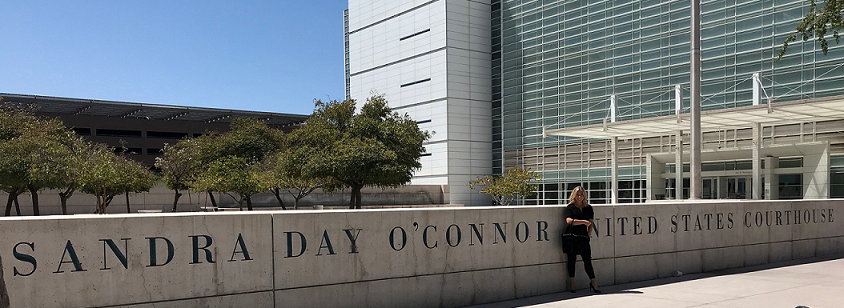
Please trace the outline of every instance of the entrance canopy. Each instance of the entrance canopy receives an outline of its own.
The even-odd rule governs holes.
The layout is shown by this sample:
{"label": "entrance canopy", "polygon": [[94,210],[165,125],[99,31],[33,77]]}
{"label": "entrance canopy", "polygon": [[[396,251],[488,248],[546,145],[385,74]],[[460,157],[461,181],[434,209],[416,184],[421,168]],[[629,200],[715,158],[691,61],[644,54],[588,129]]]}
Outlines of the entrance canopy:
{"label": "entrance canopy", "polygon": [[[758,150],[760,157],[772,156],[773,157],[804,157],[808,155],[821,155],[828,147],[828,141],[815,141],[790,144],[779,144],[763,147]],[[701,150],[701,159],[704,161],[730,161],[746,159],[752,157],[753,147],[737,147],[739,148]],[[676,163],[676,153],[670,152],[658,153],[649,154],[655,162],[664,163]],[[690,162],[690,153],[685,152],[681,154],[681,159],[684,164]]]}
{"label": "entrance canopy", "polygon": [[[783,125],[844,119],[844,95],[785,102],[775,102],[767,104],[703,111],[701,113],[701,132],[715,131],[729,129],[751,128],[757,123],[764,125]],[[633,138],[652,137],[675,134],[680,130],[690,130],[690,113],[684,113],[679,115],[653,117],[617,122],[545,130],[545,134],[549,136],[562,136],[598,139],[609,139],[615,136],[622,139]]]}

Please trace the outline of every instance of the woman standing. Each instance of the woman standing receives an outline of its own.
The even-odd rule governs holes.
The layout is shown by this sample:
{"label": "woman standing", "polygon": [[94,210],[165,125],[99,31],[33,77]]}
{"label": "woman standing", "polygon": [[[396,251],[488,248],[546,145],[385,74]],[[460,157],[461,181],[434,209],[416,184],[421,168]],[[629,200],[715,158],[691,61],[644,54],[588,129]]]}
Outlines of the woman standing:
{"label": "woman standing", "polygon": [[590,279],[590,290],[594,293],[601,293],[597,286],[594,272],[591,261],[591,249],[589,241],[593,230],[593,223],[594,215],[593,208],[588,204],[584,188],[578,185],[572,192],[570,196],[570,201],[564,212],[564,218],[568,226],[567,233],[572,233],[571,240],[573,244],[567,253],[567,267],[569,278],[569,291],[575,293],[575,285],[574,281],[575,273],[575,261],[579,253],[583,262],[586,273]]}

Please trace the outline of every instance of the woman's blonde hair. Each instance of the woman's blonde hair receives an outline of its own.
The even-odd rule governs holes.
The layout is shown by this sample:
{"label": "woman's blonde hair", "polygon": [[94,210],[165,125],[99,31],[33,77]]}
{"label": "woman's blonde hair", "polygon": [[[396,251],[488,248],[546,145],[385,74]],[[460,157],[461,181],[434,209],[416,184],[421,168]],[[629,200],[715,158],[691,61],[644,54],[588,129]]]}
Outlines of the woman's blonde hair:
{"label": "woman's blonde hair", "polygon": [[587,195],[584,188],[582,186],[578,186],[576,187],[575,187],[570,195],[569,200],[569,204],[574,204],[575,202],[575,198],[577,194],[578,191],[583,191],[583,195],[584,199],[583,200],[584,205],[588,206]]}

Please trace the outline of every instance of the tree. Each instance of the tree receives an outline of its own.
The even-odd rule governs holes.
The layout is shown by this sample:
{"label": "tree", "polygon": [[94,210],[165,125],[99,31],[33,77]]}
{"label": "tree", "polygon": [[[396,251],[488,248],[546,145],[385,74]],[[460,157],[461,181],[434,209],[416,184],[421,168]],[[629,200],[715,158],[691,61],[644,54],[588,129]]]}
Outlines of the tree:
{"label": "tree", "polygon": [[[259,179],[257,168],[253,165],[248,164],[246,159],[242,157],[232,156],[226,156],[212,162],[205,171],[192,181],[190,185],[194,190],[203,191],[218,191],[223,192],[230,196],[239,204],[241,211],[245,200],[248,210],[253,210],[251,199],[253,194],[266,190]],[[238,194],[236,196],[230,193]]]}
{"label": "tree", "polygon": [[33,171],[34,176],[41,178],[41,182],[45,184],[46,188],[57,189],[61,204],[62,214],[67,214],[67,201],[73,194],[77,188],[80,174],[88,158],[89,148],[94,146],[82,138],[74,135],[72,132],[68,132],[65,142],[61,142],[59,146],[46,147],[42,153],[42,163],[36,164],[38,170]]}
{"label": "tree", "polygon": [[21,215],[20,207],[17,197],[26,190],[26,179],[20,175],[28,173],[28,166],[25,162],[27,154],[26,149],[22,149],[20,145],[20,138],[37,120],[30,112],[19,106],[4,104],[0,107],[0,188],[8,193],[8,198],[5,212],[5,216],[11,215],[11,207],[14,203],[17,214]]}
{"label": "tree", "polygon": [[108,206],[116,195],[123,193],[125,185],[121,180],[121,174],[125,169],[120,166],[127,161],[123,157],[119,157],[109,148],[100,144],[96,144],[90,150],[90,159],[86,160],[79,178],[79,190],[97,197],[97,214],[105,214]]}
{"label": "tree", "polygon": [[826,0],[823,8],[818,9],[815,0],[810,0],[809,12],[797,27],[794,33],[786,38],[776,60],[780,60],[786,52],[790,42],[795,42],[798,35],[802,36],[803,41],[807,41],[814,36],[820,44],[823,52],[826,55],[828,51],[827,33],[831,31],[837,45],[840,41],[839,31],[844,30],[844,0]]}
{"label": "tree", "polygon": [[247,205],[248,210],[253,210],[251,196],[269,188],[260,181],[258,166],[264,158],[281,150],[284,137],[283,133],[279,130],[268,127],[265,123],[249,119],[237,118],[232,121],[229,131],[208,140],[208,146],[200,146],[200,160],[202,164],[196,178],[188,180],[188,186],[194,191],[217,191],[225,193],[234,199],[239,204],[241,209],[244,201]]}
{"label": "tree", "polygon": [[45,188],[61,188],[76,167],[73,163],[75,144],[81,141],[75,134],[64,126],[62,122],[56,119],[40,119],[35,117],[27,110],[7,106],[0,111],[0,121],[4,122],[0,130],[0,182],[0,187],[9,192],[9,199],[7,203],[7,216],[13,201],[17,206],[17,196],[27,189],[32,197],[33,215],[40,215],[38,192]]}
{"label": "tree", "polygon": [[298,209],[299,201],[307,196],[320,187],[325,191],[334,191],[337,185],[329,178],[322,177],[322,178],[313,177],[305,172],[304,167],[310,158],[306,154],[310,151],[305,146],[289,147],[285,152],[276,153],[275,155],[266,157],[264,162],[260,166],[260,180],[264,182],[264,186],[270,188],[282,208],[287,210],[280,196],[282,190],[286,191],[294,200],[294,209]]}
{"label": "tree", "polygon": [[73,132],[66,128],[59,119],[38,120],[20,139],[29,151],[27,179],[27,187],[31,196],[34,216],[40,215],[38,193],[41,189],[50,188],[56,188],[62,184],[70,169],[75,168],[71,162],[73,160],[72,145],[78,137]]}
{"label": "tree", "polygon": [[210,161],[209,157],[214,155],[207,152],[214,147],[210,145],[214,142],[215,135],[204,135],[197,138],[181,140],[174,145],[165,145],[161,156],[156,158],[155,166],[161,169],[162,178],[168,189],[174,190],[174,200],[171,212],[176,212],[179,199],[182,195],[181,191],[189,189],[189,183],[198,176],[202,167],[207,165]]}
{"label": "tree", "polygon": [[78,138],[75,133],[65,127],[63,123],[57,119],[39,120],[31,126],[19,140],[29,152],[29,158],[25,160],[29,170],[25,176],[27,182],[26,186],[31,196],[34,216],[40,215],[38,193],[41,189],[50,188],[59,188],[66,181],[68,176],[72,176],[72,169],[79,167],[74,164],[73,147]]}
{"label": "tree", "polygon": [[[70,130],[58,119],[42,119],[32,116],[31,111],[13,106],[4,106],[0,111],[0,180],[0,187],[9,192],[6,215],[10,214],[11,203],[15,203],[19,215],[21,215],[16,197],[27,189],[31,195],[34,215],[40,215],[38,192],[44,188],[58,189],[63,213],[67,214],[66,201],[83,182],[88,190],[101,193],[106,206],[111,199],[104,190],[116,187],[125,191],[136,191],[147,190],[154,185],[155,179],[153,175],[139,164],[114,155],[113,152],[102,146],[97,146],[85,141]],[[111,179],[98,179],[97,175],[108,175]],[[102,206],[98,200],[98,209]]]}
{"label": "tree", "polygon": [[313,158],[301,163],[309,178],[330,178],[351,190],[350,209],[361,209],[361,189],[366,186],[387,187],[395,187],[407,184],[411,179],[413,172],[422,167],[418,157],[426,151],[422,144],[431,137],[429,133],[420,130],[415,122],[407,114],[403,115],[392,112],[383,96],[374,96],[369,98],[360,110],[360,114],[355,114],[355,100],[323,102],[317,100],[315,111],[305,125],[291,133],[291,148],[307,145],[300,155]]}
{"label": "tree", "polygon": [[509,170],[503,176],[485,176],[469,183],[470,189],[481,188],[480,193],[488,194],[492,196],[494,202],[500,205],[508,205],[520,195],[526,197],[532,196],[537,189],[537,185],[533,185],[529,183],[542,179],[539,173],[518,166]]}
{"label": "tree", "polygon": [[129,198],[129,193],[137,193],[149,191],[156,183],[156,176],[140,163],[119,155],[115,161],[117,171],[119,175],[116,186],[125,194],[126,206],[127,213],[131,213]]}
{"label": "tree", "polygon": [[282,131],[268,127],[265,123],[251,119],[235,118],[230,125],[230,131],[219,136],[218,151],[215,158],[230,156],[242,157],[247,164],[255,164],[261,161],[265,157],[281,150],[283,143],[284,135]]}

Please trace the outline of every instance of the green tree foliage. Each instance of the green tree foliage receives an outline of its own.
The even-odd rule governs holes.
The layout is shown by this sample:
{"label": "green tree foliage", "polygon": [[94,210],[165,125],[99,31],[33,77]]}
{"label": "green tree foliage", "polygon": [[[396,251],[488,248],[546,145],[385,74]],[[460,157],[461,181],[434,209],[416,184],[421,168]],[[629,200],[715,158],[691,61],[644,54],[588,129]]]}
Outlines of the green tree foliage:
{"label": "green tree foliage", "polygon": [[216,158],[231,156],[243,158],[245,162],[251,165],[259,162],[267,156],[280,150],[283,144],[284,134],[279,130],[268,127],[264,122],[249,119],[237,118],[232,121],[229,131],[219,136],[218,150],[215,154]]}
{"label": "green tree foliage", "polygon": [[144,166],[138,162],[121,156],[118,156],[115,161],[118,176],[115,186],[123,192],[125,196],[126,206],[127,213],[131,213],[129,194],[133,193],[148,192],[156,183],[157,177]]}
{"label": "green tree foliage", "polygon": [[207,134],[196,138],[182,140],[173,145],[165,145],[161,156],[157,157],[155,165],[161,170],[162,179],[168,188],[174,190],[174,199],[171,211],[176,213],[178,201],[182,195],[181,191],[189,189],[189,185],[209,163],[213,160],[216,155],[216,135],[211,134]]}
{"label": "green tree foliage", "polygon": [[96,196],[96,213],[104,214],[106,207],[114,196],[122,192],[116,180],[120,177],[116,162],[117,158],[111,150],[105,146],[100,144],[95,144],[89,150],[89,160],[84,161],[84,165],[79,175],[79,190]]}
{"label": "green tree foliage", "polygon": [[218,159],[210,163],[207,169],[200,173],[198,177],[192,181],[191,186],[194,189],[200,191],[217,191],[224,192],[238,202],[240,208],[242,211],[244,200],[247,205],[248,210],[253,210],[251,196],[266,189],[259,177],[256,165],[249,164],[246,158],[230,155]]}
{"label": "green tree foliage", "polygon": [[259,165],[265,158],[281,150],[283,145],[284,134],[279,130],[268,127],[265,123],[255,120],[238,118],[233,120],[230,131],[214,137],[209,137],[204,145],[199,145],[201,167],[195,178],[189,179],[188,184],[192,190],[209,192],[216,191],[225,193],[237,201],[241,208],[245,201],[248,210],[253,210],[251,195],[269,189],[260,179]]}
{"label": "green tree foliage", "polygon": [[11,208],[12,204],[16,205],[17,214],[20,215],[20,209],[17,201],[17,197],[26,190],[26,179],[19,175],[28,173],[28,167],[25,163],[27,154],[21,147],[21,136],[38,120],[34,116],[16,106],[4,105],[0,107],[0,187],[9,194],[5,214],[8,217],[11,213]]}
{"label": "green tree foliage", "polygon": [[3,105],[0,109],[0,188],[10,193],[6,209],[6,216],[11,215],[11,204],[15,204],[20,215],[17,198],[23,191],[29,191],[32,201],[34,215],[40,215],[38,192],[43,189],[58,189],[63,213],[67,214],[66,202],[77,189],[81,188],[85,191],[98,195],[98,212],[106,206],[116,192],[137,192],[149,190],[156,182],[154,175],[138,163],[117,156],[105,146],[92,144],[77,136],[60,121],[56,119],[43,119],[33,116],[31,111],[17,106]]}
{"label": "green tree foliage", "polygon": [[469,183],[470,190],[480,188],[480,193],[489,194],[497,205],[508,205],[520,195],[524,197],[532,196],[537,189],[537,185],[530,184],[534,182],[542,179],[540,174],[521,167],[516,167],[509,170],[502,176],[486,176],[475,181]]}
{"label": "green tree foliage", "polygon": [[81,141],[74,133],[66,128],[60,121],[53,119],[40,119],[33,116],[25,110],[10,108],[2,108],[0,120],[4,124],[0,128],[0,179],[0,186],[9,193],[10,198],[7,203],[7,215],[10,215],[10,207],[12,202],[17,203],[17,196],[24,191],[29,191],[31,196],[34,216],[40,215],[38,194],[40,190],[47,188],[63,188],[77,166],[74,165],[74,150]]}
{"label": "green tree foliage", "polygon": [[85,162],[88,158],[88,150],[92,145],[80,137],[76,136],[68,130],[62,141],[56,146],[46,147],[41,155],[43,158],[32,173],[37,177],[41,177],[41,182],[45,184],[46,188],[57,189],[61,205],[62,213],[67,215],[67,201],[73,194],[78,187],[80,173],[84,167]]}
{"label": "green tree foliage", "polygon": [[355,100],[323,102],[317,101],[314,113],[303,126],[290,134],[290,147],[300,149],[299,157],[310,157],[302,162],[303,173],[308,174],[310,178],[329,178],[352,190],[350,208],[361,208],[361,189],[366,186],[393,187],[404,185],[409,182],[414,171],[422,167],[418,157],[425,151],[423,143],[431,137],[428,133],[420,130],[414,121],[409,116],[392,112],[383,96],[373,96],[364,104],[359,113],[355,114]]}
{"label": "green tree foliage", "polygon": [[807,41],[814,36],[820,44],[824,54],[828,53],[828,33],[831,32],[836,44],[840,43],[840,37],[839,32],[844,30],[844,0],[826,0],[824,7],[818,8],[815,0],[810,0],[809,12],[797,27],[795,32],[786,38],[776,60],[781,59],[786,52],[790,42],[796,41],[797,36],[801,36],[803,41]]}
{"label": "green tree foliage", "polygon": [[[79,190],[97,196],[96,213],[105,214],[107,207],[116,195],[133,192],[140,192],[147,191],[155,185],[156,177],[147,169],[136,162],[114,154],[112,150],[101,144],[95,144],[88,148],[87,157],[83,163],[83,167],[79,175]],[[127,197],[127,211],[129,210]]]}
{"label": "green tree foliage", "polygon": [[290,147],[285,151],[266,157],[264,161],[260,166],[260,179],[264,184],[264,186],[270,188],[282,208],[287,210],[280,196],[282,191],[287,192],[294,200],[294,209],[298,209],[299,201],[307,196],[317,189],[321,188],[325,191],[331,191],[335,190],[337,185],[329,178],[323,177],[321,178],[313,177],[305,171],[305,167],[306,163],[310,157],[307,156],[308,150],[306,147]]}

